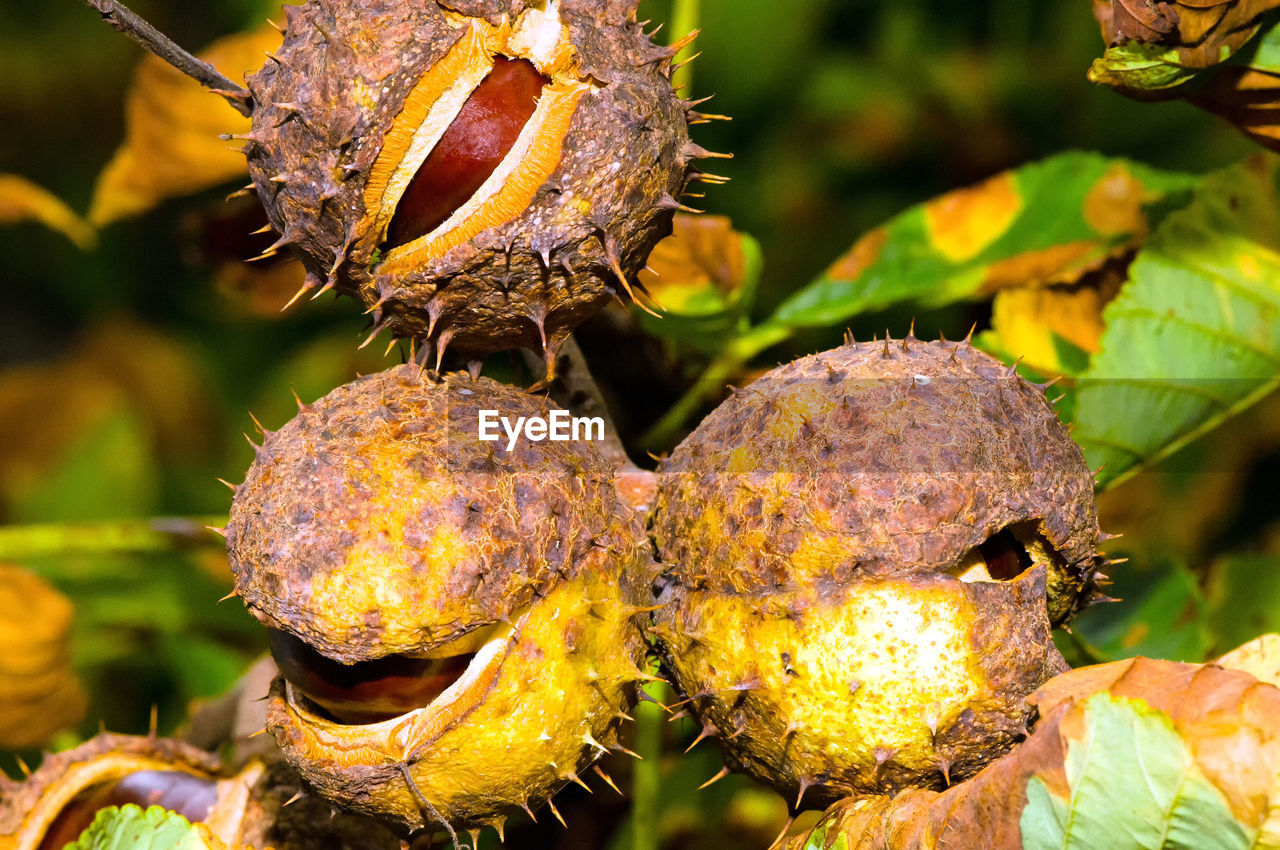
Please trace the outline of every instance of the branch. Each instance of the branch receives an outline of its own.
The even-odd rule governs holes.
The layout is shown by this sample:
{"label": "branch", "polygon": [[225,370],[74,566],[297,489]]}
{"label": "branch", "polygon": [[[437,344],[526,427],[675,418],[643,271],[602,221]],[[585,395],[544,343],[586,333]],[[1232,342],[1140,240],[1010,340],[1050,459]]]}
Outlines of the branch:
{"label": "branch", "polygon": [[224,98],[239,112],[247,117],[252,115],[252,99],[249,91],[221,74],[209,64],[190,54],[131,10],[115,0],[83,0],[86,4],[97,10],[114,29],[128,36],[149,51]]}

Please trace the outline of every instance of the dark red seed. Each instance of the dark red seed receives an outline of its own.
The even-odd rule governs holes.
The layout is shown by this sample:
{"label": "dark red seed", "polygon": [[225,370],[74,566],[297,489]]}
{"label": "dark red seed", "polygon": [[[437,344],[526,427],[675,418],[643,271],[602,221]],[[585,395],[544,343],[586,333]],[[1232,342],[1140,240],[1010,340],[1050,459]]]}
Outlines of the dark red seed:
{"label": "dark red seed", "polygon": [[216,803],[217,789],[215,781],[179,771],[140,771],[113,782],[92,787],[79,795],[60,811],[43,836],[37,850],[61,850],[66,844],[77,840],[80,835],[93,821],[97,813],[103,808],[133,804],[145,808],[156,806],[178,813],[194,824],[208,817]]}
{"label": "dark red seed", "polygon": [[471,197],[494,171],[509,151],[533,113],[543,88],[549,81],[527,60],[496,57],[494,67],[471,95],[417,172],[399,202],[389,227],[385,247],[389,249],[409,242],[434,230]]}
{"label": "dark red seed", "polygon": [[1013,579],[1031,565],[1031,559],[1025,548],[1007,528],[990,537],[978,547],[986,563],[988,571],[994,579],[1004,581]]}
{"label": "dark red seed", "polygon": [[369,724],[394,717],[427,705],[461,676],[473,656],[469,654],[434,660],[395,656],[348,665],[334,661],[320,654],[299,639],[279,630],[268,630],[269,648],[282,674],[309,699],[340,723]]}

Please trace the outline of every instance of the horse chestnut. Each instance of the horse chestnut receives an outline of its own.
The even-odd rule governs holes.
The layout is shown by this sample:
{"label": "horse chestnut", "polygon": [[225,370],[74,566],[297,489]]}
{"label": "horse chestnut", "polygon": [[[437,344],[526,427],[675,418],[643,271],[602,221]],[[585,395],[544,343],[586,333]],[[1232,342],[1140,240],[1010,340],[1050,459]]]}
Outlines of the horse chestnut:
{"label": "horse chestnut", "polygon": [[675,48],[655,46],[634,19],[635,2],[584,0],[414,0],[310,0],[283,8],[288,20],[283,46],[248,82],[254,105],[252,131],[244,137],[251,176],[279,238],[270,251],[291,245],[309,271],[306,288],[354,294],[368,306],[378,329],[479,355],[506,348],[541,346],[552,363],[554,351],[573,328],[612,297],[630,295],[650,249],[667,234],[695,159],[708,153],[688,140],[687,121],[694,105],[676,96],[669,79]]}
{"label": "horse chestnut", "polygon": [[723,403],[662,463],[654,532],[665,565],[653,628],[668,670],[708,734],[717,734],[730,764],[771,785],[800,804],[825,805],[844,795],[936,786],[970,776],[1006,751],[1023,732],[1031,710],[1023,698],[1067,666],[1051,640],[1051,624],[1061,623],[1091,599],[1098,535],[1091,477],[1077,448],[1039,389],[968,345],[910,340],[847,345],[776,368]]}
{"label": "horse chestnut", "polygon": [[500,826],[508,808],[539,806],[612,744],[639,680],[646,647],[637,621],[656,570],[641,523],[614,488],[612,465],[587,441],[480,440],[481,411],[528,419],[552,415],[546,400],[492,381],[451,374],[439,378],[410,364],[359,379],[306,406],[278,432],[269,432],[233,503],[226,536],[238,594],[271,632],[272,647],[283,675],[273,686],[267,722],[286,758],[319,793],[342,806],[409,828]]}

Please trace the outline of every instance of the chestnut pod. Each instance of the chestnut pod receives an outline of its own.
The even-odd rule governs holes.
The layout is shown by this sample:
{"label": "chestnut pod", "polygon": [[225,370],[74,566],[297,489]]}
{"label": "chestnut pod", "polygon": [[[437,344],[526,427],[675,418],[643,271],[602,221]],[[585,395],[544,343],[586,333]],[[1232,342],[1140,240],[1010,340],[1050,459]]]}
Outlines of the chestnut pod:
{"label": "chestnut pod", "polygon": [[408,365],[359,379],[302,408],[281,430],[268,433],[233,503],[226,539],[238,594],[267,627],[283,676],[273,686],[267,721],[288,760],[321,795],[350,809],[378,816],[405,828],[500,826],[508,808],[539,805],[611,746],[642,673],[644,645],[638,621],[655,569],[641,522],[614,488],[612,466],[584,439],[508,439],[496,418],[555,421],[557,413],[546,400],[484,378],[428,373]]}
{"label": "chestnut pod", "polygon": [[334,290],[357,297],[370,308],[377,329],[478,355],[517,346],[543,347],[549,360],[572,328],[614,297],[627,298],[652,247],[667,234],[687,181],[698,175],[691,162],[709,153],[690,141],[686,124],[700,115],[674,92],[669,77],[676,48],[655,46],[635,19],[635,2],[586,0],[412,0],[311,0],[284,8],[287,24],[283,45],[248,82],[254,105],[252,131],[243,137],[251,175],[279,238],[268,253],[291,245],[309,271],[304,291]]}
{"label": "chestnut pod", "polygon": [[653,627],[665,664],[706,733],[718,737],[729,764],[775,787],[796,805],[826,805],[845,795],[941,786],[970,776],[1008,750],[1023,735],[1032,711],[1023,698],[1067,666],[1051,640],[1051,630],[1093,599],[1099,537],[1090,472],[1040,389],[967,344],[907,340],[850,344],[776,368],[724,402],[662,463],[654,532],[665,571]]}

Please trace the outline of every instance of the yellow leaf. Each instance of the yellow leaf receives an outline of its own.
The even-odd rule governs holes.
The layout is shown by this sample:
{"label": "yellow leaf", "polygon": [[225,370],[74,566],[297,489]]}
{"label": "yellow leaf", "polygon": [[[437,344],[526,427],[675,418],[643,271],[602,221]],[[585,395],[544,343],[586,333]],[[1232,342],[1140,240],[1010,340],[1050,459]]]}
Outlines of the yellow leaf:
{"label": "yellow leaf", "polygon": [[[224,100],[158,58],[146,55],[126,99],[126,139],[99,177],[88,218],[96,227],[143,213],[168,198],[198,192],[247,174],[246,162],[235,144],[221,139],[220,134],[248,132],[250,123]],[[260,29],[219,39],[199,56],[232,79],[261,67],[265,51],[278,49],[282,37],[274,27],[267,25]]]}
{"label": "yellow leaf", "polygon": [[724,216],[677,214],[673,221],[673,233],[654,248],[648,260],[648,268],[640,273],[640,282],[667,312],[678,314],[705,313],[717,308],[722,309],[734,300],[744,281],[746,266],[741,234],[733,230],[730,219]]}
{"label": "yellow leaf", "polygon": [[1022,201],[1012,174],[1002,173],[974,186],[949,193],[927,204],[924,211],[926,226],[933,247],[944,257],[954,263],[962,262],[975,257],[1004,234],[1022,209]]}
{"label": "yellow leaf", "polygon": [[1272,633],[1263,635],[1237,648],[1213,662],[1225,668],[1244,671],[1267,683],[1280,686],[1280,635]]}
{"label": "yellow leaf", "polygon": [[38,222],[64,235],[82,249],[92,248],[96,241],[96,233],[87,223],[58,198],[39,186],[20,176],[0,173],[0,224],[14,224],[26,221]]}
{"label": "yellow leaf", "polygon": [[1007,288],[997,292],[993,303],[992,326],[1005,349],[1022,357],[1024,363],[1043,374],[1059,374],[1071,371],[1061,363],[1054,341],[1056,335],[1091,353],[1097,350],[1103,327],[1101,311],[1105,303],[1097,290],[1086,287]]}

